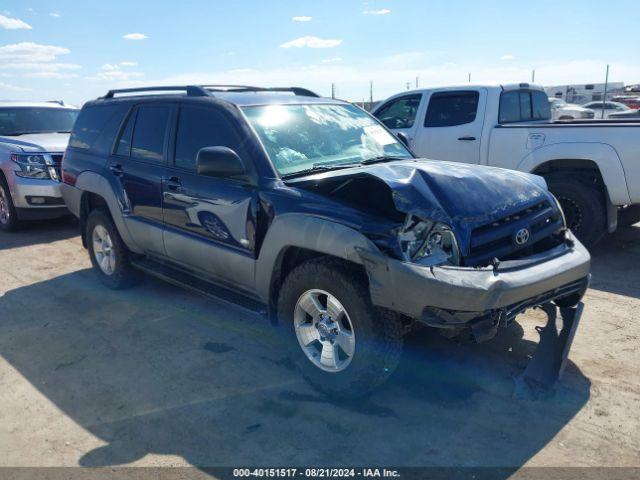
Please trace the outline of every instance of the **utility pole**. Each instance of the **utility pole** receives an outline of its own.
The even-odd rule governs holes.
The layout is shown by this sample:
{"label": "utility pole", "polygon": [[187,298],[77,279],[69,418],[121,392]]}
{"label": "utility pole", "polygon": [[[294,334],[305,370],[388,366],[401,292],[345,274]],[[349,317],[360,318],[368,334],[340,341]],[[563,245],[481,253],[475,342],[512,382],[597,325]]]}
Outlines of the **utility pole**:
{"label": "utility pole", "polygon": [[468,77],[468,83],[471,83],[471,72],[469,72]]}
{"label": "utility pole", "polygon": [[373,81],[370,81],[370,102],[369,109],[371,110],[373,107]]}
{"label": "utility pole", "polygon": [[533,69],[532,72],[531,83],[535,83],[535,69]]}
{"label": "utility pole", "polygon": [[415,83],[415,88],[418,89],[419,87],[419,76],[416,76]]}
{"label": "utility pole", "polygon": [[406,82],[406,89],[409,90],[410,90],[411,86],[411,82]]}
{"label": "utility pole", "polygon": [[333,82],[331,86],[331,90],[332,94],[331,92],[332,99],[333,99],[337,98],[335,96],[335,85]]}
{"label": "utility pole", "polygon": [[601,118],[604,119],[605,117],[604,118],[605,105],[608,87],[609,69],[609,64],[607,64],[606,69],[604,92],[602,103],[602,111]]}

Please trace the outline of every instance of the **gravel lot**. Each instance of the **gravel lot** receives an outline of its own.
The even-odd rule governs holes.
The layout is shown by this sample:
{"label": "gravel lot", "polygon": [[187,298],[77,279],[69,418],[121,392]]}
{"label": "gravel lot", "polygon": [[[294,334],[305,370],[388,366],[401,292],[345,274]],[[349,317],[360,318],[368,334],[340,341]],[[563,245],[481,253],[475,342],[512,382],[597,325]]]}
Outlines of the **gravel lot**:
{"label": "gravel lot", "polygon": [[74,224],[60,222],[30,226],[18,233],[0,235],[0,466],[194,465],[198,466],[297,465],[490,466],[640,466],[640,320],[640,224],[609,237],[594,251],[593,282],[585,301],[585,311],[563,380],[553,396],[536,402],[511,398],[512,376],[521,370],[538,341],[534,326],[544,321],[538,312],[529,313],[491,342],[480,345],[460,345],[423,330],[408,336],[406,352],[395,378],[367,401],[334,404],[307,387],[287,362],[277,331],[264,321],[236,309],[150,279],[131,290],[115,292],[102,287],[94,277]]}

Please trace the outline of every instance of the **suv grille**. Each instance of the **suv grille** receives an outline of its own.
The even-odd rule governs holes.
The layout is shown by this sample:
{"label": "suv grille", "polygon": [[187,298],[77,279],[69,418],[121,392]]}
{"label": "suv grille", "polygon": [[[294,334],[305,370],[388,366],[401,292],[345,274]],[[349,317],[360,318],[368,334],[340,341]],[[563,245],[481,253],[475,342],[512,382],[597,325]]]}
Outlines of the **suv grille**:
{"label": "suv grille", "polygon": [[[542,241],[550,237],[562,227],[563,223],[560,215],[552,207],[548,201],[544,200],[518,212],[485,225],[476,228],[471,232],[470,249],[469,254],[465,260],[465,265],[472,266],[487,264],[494,258],[501,260],[506,260],[514,258],[527,251],[532,251]],[[552,245],[545,245],[549,242],[544,242],[546,249],[557,245],[557,242],[552,242]]]}
{"label": "suv grille", "polygon": [[63,154],[52,154],[51,157],[54,163],[53,167],[57,175],[57,181],[61,182],[61,166],[62,162]]}

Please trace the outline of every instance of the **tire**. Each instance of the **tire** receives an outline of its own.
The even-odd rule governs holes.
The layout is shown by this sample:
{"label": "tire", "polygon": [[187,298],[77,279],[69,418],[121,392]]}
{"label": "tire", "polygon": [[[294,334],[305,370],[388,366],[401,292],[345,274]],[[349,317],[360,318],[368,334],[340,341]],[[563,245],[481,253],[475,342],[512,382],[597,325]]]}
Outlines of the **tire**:
{"label": "tire", "polygon": [[[103,284],[110,288],[115,290],[127,288],[134,285],[139,280],[139,272],[133,269],[130,264],[130,253],[121,238],[109,214],[100,208],[90,212],[86,224],[85,236],[90,259],[94,270]],[[102,251],[97,250],[99,244]],[[108,257],[105,264],[105,257]]]}
{"label": "tire", "polygon": [[556,196],[564,212],[568,227],[585,246],[589,248],[593,246],[602,238],[606,231],[606,211],[603,192],[594,185],[587,183],[587,179],[582,179],[578,177],[571,178],[564,175],[551,175],[546,177],[550,191]]}
{"label": "tire", "polygon": [[[357,398],[368,394],[387,380],[397,367],[402,351],[403,326],[398,316],[391,312],[373,307],[366,283],[355,269],[342,262],[325,257],[308,261],[295,268],[283,281],[278,300],[278,318],[288,344],[289,356],[307,381],[315,388],[328,395],[345,398]],[[340,333],[335,338],[334,350],[337,354],[336,361],[324,361],[324,348],[331,349],[328,338],[321,336],[329,330],[318,327],[320,319],[305,313],[299,303],[304,296],[316,294],[321,306],[325,306],[325,313],[337,312],[336,303],[344,309],[342,315],[337,315]],[[316,335],[317,339],[310,341],[305,351],[302,345],[308,341],[298,340],[296,325],[303,315],[306,319],[303,328],[307,328],[311,338]],[[344,341],[344,337],[350,330],[353,348],[351,356],[347,355],[349,341]],[[328,301],[323,293],[330,295],[332,308],[326,309]],[[341,345],[348,345],[344,350]]]}
{"label": "tire", "polygon": [[640,205],[632,205],[621,210],[619,216],[618,223],[620,227],[629,227],[636,224],[640,222]]}
{"label": "tire", "polygon": [[9,188],[4,178],[0,175],[0,230],[8,232],[14,231],[19,227],[19,222]]}

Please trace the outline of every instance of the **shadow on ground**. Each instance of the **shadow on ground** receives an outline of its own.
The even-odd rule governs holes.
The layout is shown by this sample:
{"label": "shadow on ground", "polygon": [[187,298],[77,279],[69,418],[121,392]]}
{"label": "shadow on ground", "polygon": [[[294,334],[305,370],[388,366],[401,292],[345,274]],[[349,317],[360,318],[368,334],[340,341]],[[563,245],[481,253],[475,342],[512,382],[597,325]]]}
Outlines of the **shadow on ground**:
{"label": "shadow on ground", "polygon": [[[537,344],[522,339],[523,329],[517,322],[492,342],[481,345],[458,344],[421,329],[407,337],[405,354],[395,377],[369,399],[351,402],[332,401],[307,387],[289,363],[277,329],[260,319],[150,279],[132,290],[112,292],[99,285],[90,271],[84,270],[7,292],[0,300],[0,354],[55,405],[77,423],[108,444],[79,455],[80,466],[122,465],[141,459],[148,454],[178,455],[194,466],[272,465],[509,466],[517,469],[543,448],[587,402],[590,394],[590,381],[570,362],[562,384],[552,397],[533,402],[511,398],[512,377],[522,369]],[[536,323],[526,320],[527,330]]]}
{"label": "shadow on ground", "polygon": [[37,222],[26,222],[22,223],[17,231],[13,232],[0,232],[0,250],[10,249],[50,243],[71,238],[79,235],[79,227],[76,219],[69,217],[65,217],[59,219]]}
{"label": "shadow on ground", "polygon": [[636,267],[640,262],[640,223],[630,227],[622,228],[611,235],[607,235],[592,251],[592,281],[591,288],[599,290],[626,296],[640,297],[640,269]]}

